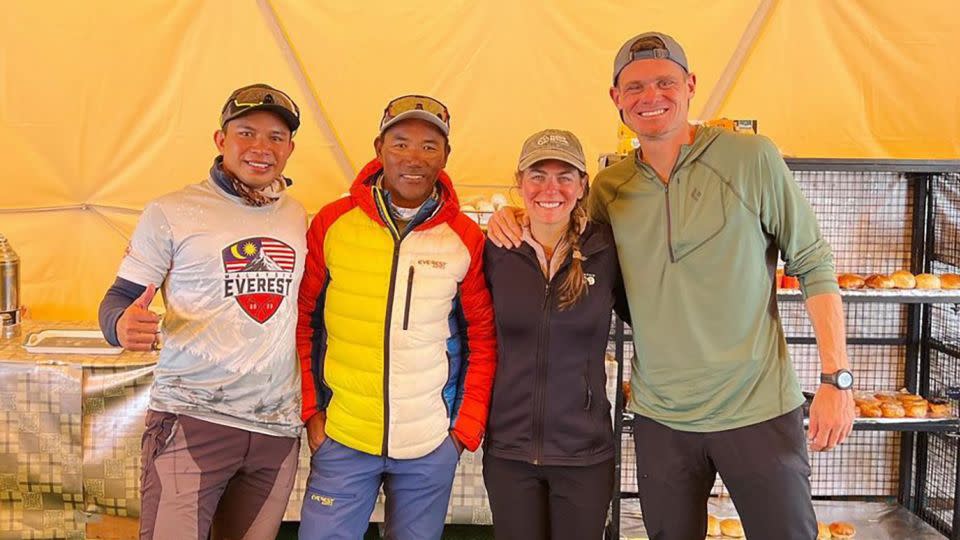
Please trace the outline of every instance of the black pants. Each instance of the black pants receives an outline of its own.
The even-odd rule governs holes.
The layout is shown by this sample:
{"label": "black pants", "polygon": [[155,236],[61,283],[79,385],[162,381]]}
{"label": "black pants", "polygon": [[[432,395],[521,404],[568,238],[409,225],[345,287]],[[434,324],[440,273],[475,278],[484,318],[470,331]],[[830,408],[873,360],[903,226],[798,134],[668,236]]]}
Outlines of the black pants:
{"label": "black pants", "polygon": [[681,432],[637,415],[634,421],[634,438],[636,442],[638,486],[644,523],[650,540],[701,540],[705,537],[707,500],[718,471],[731,495],[748,538],[787,540],[811,540],[817,537],[817,526],[812,504],[809,478],[810,470],[801,412],[799,408],[780,417],[742,428],[710,433]]}
{"label": "black pants", "polygon": [[494,535],[497,540],[593,540],[602,538],[613,487],[614,463],[612,459],[596,465],[586,466],[553,466],[533,465],[525,462],[498,458],[485,453],[483,460],[483,475],[493,515]]}

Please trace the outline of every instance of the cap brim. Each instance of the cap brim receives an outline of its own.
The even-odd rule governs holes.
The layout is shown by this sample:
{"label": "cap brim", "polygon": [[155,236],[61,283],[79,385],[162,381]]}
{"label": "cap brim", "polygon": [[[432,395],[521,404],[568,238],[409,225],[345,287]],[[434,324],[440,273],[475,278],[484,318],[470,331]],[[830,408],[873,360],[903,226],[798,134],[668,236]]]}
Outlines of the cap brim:
{"label": "cap brim", "polygon": [[266,111],[274,113],[281,117],[292,133],[300,127],[300,119],[288,109],[280,105],[274,104],[261,104],[243,109],[238,113],[223,120],[221,127],[230,121],[256,111]]}
{"label": "cap brim", "polygon": [[438,128],[446,138],[449,134],[449,127],[436,115],[424,110],[411,110],[402,113],[391,119],[382,125],[380,131],[381,135],[388,129],[400,122],[411,119],[419,119],[430,123]]}
{"label": "cap brim", "polygon": [[518,165],[518,170],[523,171],[538,162],[546,160],[558,160],[570,164],[582,173],[586,173],[586,166],[584,162],[574,155],[555,149],[541,149],[533,152],[521,158]]}

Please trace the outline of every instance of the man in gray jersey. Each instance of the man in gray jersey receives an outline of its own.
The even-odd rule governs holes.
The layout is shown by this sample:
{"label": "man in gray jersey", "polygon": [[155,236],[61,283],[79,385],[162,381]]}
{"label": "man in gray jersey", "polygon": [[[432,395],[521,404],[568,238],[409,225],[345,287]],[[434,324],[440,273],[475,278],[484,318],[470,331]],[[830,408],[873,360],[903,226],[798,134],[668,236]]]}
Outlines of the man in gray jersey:
{"label": "man in gray jersey", "polygon": [[293,136],[300,124],[299,110],[288,94],[261,83],[234,90],[224,105],[214,141],[219,153],[205,179],[150,202],[142,214],[114,283],[100,306],[100,323],[107,340],[131,350],[150,350],[157,342],[159,317],[148,309],[157,288],[162,288],[166,309],[162,327],[163,346],[155,372],[142,442],[141,539],[165,539],[212,538],[275,539],[296,473],[301,426],[299,368],[295,348],[297,296],[304,264],[306,216],[302,206],[283,192],[292,182],[281,174],[294,147]]}

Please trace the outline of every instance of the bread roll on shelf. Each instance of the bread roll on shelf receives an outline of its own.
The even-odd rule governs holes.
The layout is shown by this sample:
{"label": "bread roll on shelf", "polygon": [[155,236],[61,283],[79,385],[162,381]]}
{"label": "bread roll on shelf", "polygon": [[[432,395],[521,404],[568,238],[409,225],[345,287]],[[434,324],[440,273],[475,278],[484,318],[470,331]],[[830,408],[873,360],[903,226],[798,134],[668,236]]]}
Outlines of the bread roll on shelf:
{"label": "bread roll on shelf", "polygon": [[883,417],[881,402],[877,401],[874,403],[865,403],[857,405],[857,411],[860,417],[869,418],[879,418]]}
{"label": "bread roll on shelf", "polygon": [[886,403],[898,403],[900,400],[897,392],[878,392],[874,394],[875,398],[880,401]]}
{"label": "bread roll on shelf", "polygon": [[894,281],[892,277],[881,274],[872,274],[864,280],[867,287],[873,289],[890,289],[894,288]]}
{"label": "bread roll on shelf", "polygon": [[838,283],[840,288],[845,289],[862,289],[865,285],[865,281],[862,276],[855,274],[840,274],[838,277]]}
{"label": "bread roll on shelf", "polygon": [[880,407],[884,418],[902,418],[906,416],[906,412],[904,406],[899,402],[883,402]]}
{"label": "bread roll on shelf", "polygon": [[880,400],[871,395],[858,394],[854,396],[857,413],[859,417],[870,418],[879,418],[883,416],[882,411],[880,406],[881,404]]}
{"label": "bread roll on shelf", "polygon": [[720,521],[722,536],[734,538],[744,538],[745,536],[740,519],[724,519]]}
{"label": "bread roll on shelf", "polygon": [[926,418],[928,414],[928,405],[927,401],[922,399],[918,401],[914,401],[904,402],[903,405],[906,417],[915,418]]}
{"label": "bread roll on shelf", "polygon": [[720,520],[716,517],[714,515],[708,514],[707,527],[707,537],[718,537],[722,536],[722,533],[720,525]]}
{"label": "bread roll on shelf", "polygon": [[832,540],[845,540],[854,538],[856,533],[855,527],[851,523],[845,522],[834,522],[830,524],[830,532],[832,536]]}
{"label": "bread roll on shelf", "polygon": [[830,527],[825,523],[818,521],[817,525],[818,527],[818,531],[817,540],[832,540],[832,535],[830,531]]}
{"label": "bread roll on shelf", "polygon": [[940,276],[940,285],[942,289],[951,290],[955,290],[960,289],[960,275],[951,273],[947,273]]}
{"label": "bread roll on shelf", "polygon": [[916,276],[916,280],[917,284],[915,288],[920,289],[928,290],[941,289],[940,279],[936,275],[924,273]]}
{"label": "bread roll on shelf", "polygon": [[929,413],[929,417],[934,418],[945,418],[951,416],[952,412],[949,400],[942,398],[930,398],[928,401]]}
{"label": "bread roll on shelf", "polygon": [[916,278],[911,272],[904,270],[900,270],[891,274],[891,278],[893,279],[895,288],[900,289],[914,289],[916,286]]}

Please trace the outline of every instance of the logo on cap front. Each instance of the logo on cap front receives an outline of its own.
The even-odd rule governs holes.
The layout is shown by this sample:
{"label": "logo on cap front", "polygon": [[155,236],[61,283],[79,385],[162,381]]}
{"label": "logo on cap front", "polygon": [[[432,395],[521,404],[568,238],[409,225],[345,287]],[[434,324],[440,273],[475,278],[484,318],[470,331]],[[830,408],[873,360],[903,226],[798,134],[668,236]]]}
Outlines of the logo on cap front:
{"label": "logo on cap front", "polygon": [[560,145],[569,146],[570,144],[568,140],[565,136],[557,134],[549,134],[543,136],[538,139],[537,144],[538,146],[542,146],[548,144],[556,144]]}
{"label": "logo on cap front", "polygon": [[234,243],[222,250],[222,257],[225,272],[224,281],[224,298],[234,298],[246,314],[261,325],[273,316],[290,292],[296,258],[296,251],[284,242],[269,237],[251,237]]}

